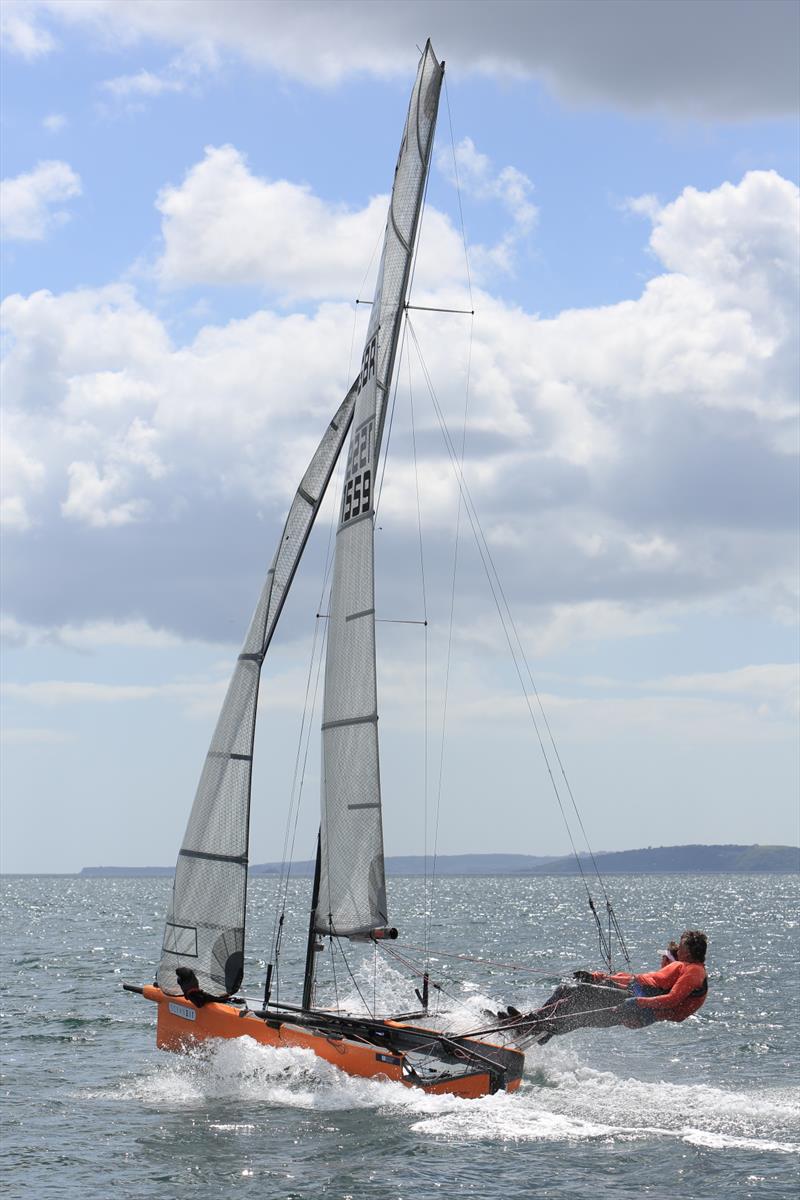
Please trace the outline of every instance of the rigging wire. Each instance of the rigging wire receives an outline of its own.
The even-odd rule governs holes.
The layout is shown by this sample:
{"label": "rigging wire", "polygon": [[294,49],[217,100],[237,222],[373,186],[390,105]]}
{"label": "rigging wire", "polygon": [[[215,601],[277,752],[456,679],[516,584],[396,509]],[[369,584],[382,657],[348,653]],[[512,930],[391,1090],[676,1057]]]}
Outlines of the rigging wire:
{"label": "rigging wire", "polygon": [[[575,970],[585,966],[585,960],[577,961],[570,965],[547,969],[529,967],[522,964],[489,959],[479,956],[474,956],[458,952],[447,951],[436,948],[431,950],[426,946],[403,942],[404,948],[425,954],[429,952],[432,956],[452,959],[505,970],[510,972],[527,974],[545,979],[564,978]],[[396,948],[385,946],[386,952],[397,953]],[[420,970],[416,965],[415,970]]]}
{"label": "rigging wire", "polygon": [[[302,795],[305,781],[311,737],[316,710],[327,629],[323,625],[323,634],[319,642],[319,652],[316,656],[316,673],[310,710],[308,703],[311,679],[315,663],[315,652],[318,639],[319,621],[316,621],[308,674],[301,727],[296,756],[294,776],[290,793],[290,804],[284,841],[279,890],[281,901],[276,910],[273,928],[272,954],[275,965],[275,977],[276,995],[278,995],[280,977],[278,968],[283,928],[288,900],[288,892],[297,834]],[[287,850],[287,845],[290,823],[292,825],[291,840]],[[302,751],[302,768],[299,763]],[[294,812],[294,820],[292,824],[292,812]]]}
{"label": "rigging wire", "polygon": [[[340,939],[331,937],[332,958],[334,941],[340,953],[345,967],[367,1013],[374,1018],[376,1009],[371,1009],[351,968]],[[337,988],[337,1009],[339,1005]]]}
{"label": "rigging wire", "polygon": [[599,886],[603,894],[605,902],[609,925],[608,939],[610,944],[612,926],[627,964],[631,964],[628,950],[607,890],[593,851],[591,847],[577,803],[554,737],[553,733],[529,664],[515,627],[515,634],[531,686],[566,788],[580,829],[584,839]]}
{"label": "rigging wire", "polygon": [[279,894],[282,898],[280,904],[276,905],[273,923],[271,956],[276,965],[279,954],[280,933],[285,915],[286,901],[291,864],[291,857],[288,851],[292,823],[295,807],[299,807],[296,789],[299,774],[304,735],[308,716],[308,703],[319,627],[319,623],[315,622],[300,728],[297,745],[292,781],[290,789],[290,801],[285,825],[282,851],[281,870],[279,880]]}
{"label": "rigging wire", "polygon": [[[406,328],[403,321],[400,343],[397,354],[397,369],[395,373],[394,395],[390,412],[390,422],[383,450],[383,463],[380,482],[373,510],[373,525],[376,525],[386,468],[400,373],[399,367],[401,363],[405,345]],[[429,169],[425,174],[424,186],[420,206],[416,235],[406,289],[406,303],[403,307],[407,319],[407,299],[410,295],[413,287],[420,246],[422,226],[426,208],[426,201],[430,177]],[[382,308],[380,318],[382,324],[384,314]],[[384,407],[389,398],[384,397]],[[395,311],[394,320],[398,316]]]}
{"label": "rigging wire", "polygon": [[[340,1010],[338,984],[336,972],[334,946],[335,940],[334,936],[330,934],[329,938],[330,956],[330,960],[333,979],[333,983],[336,1009]],[[329,912],[328,917],[329,928],[333,928],[332,917],[332,913]]]}
{"label": "rigging wire", "polygon": [[[476,1038],[491,1033],[504,1032],[513,1034],[515,1029],[519,1029],[522,1036],[514,1039],[514,1044],[523,1047],[535,1041],[546,1031],[542,1028],[528,1035],[524,1034],[524,1027],[531,1024],[531,1016],[521,1016],[520,1018],[487,1027],[468,1031],[458,1035],[464,1038]],[[541,1019],[548,1023],[574,1019],[575,1013],[564,1013],[560,1015],[556,1013]],[[602,1008],[593,1009],[591,1013],[618,1011],[620,1007],[620,1003]],[[615,991],[618,995],[622,994],[618,988],[604,988],[601,990]]]}
{"label": "rigging wire", "polygon": [[[335,503],[332,507],[322,585],[319,602],[317,608],[315,631],[318,626],[319,621],[323,616],[323,603],[333,565],[333,557],[332,550],[334,530],[337,523],[338,507]],[[310,742],[310,721],[303,762],[303,772],[298,797],[292,842],[292,852],[294,847],[299,815],[300,799],[305,777],[305,772]],[[349,388],[351,384],[350,376],[357,323],[359,299],[356,299],[353,308],[353,321],[350,348],[348,358],[348,372],[345,387]],[[361,281],[356,291],[356,297],[360,293],[368,276],[383,236],[383,230],[380,228],[376,237],[370,258]],[[321,673],[321,665],[324,659],[324,655],[321,651],[317,668],[317,672],[312,713],[316,710],[316,701]],[[341,478],[343,470],[343,456],[340,455],[335,486],[333,495],[338,495],[341,491]],[[287,874],[286,890],[284,894],[284,909],[288,888],[288,875],[291,869],[291,865]],[[328,882],[330,879],[330,870],[326,871]],[[327,860],[327,838],[326,841],[326,864],[329,868]],[[332,917],[329,921],[329,926],[332,926]],[[334,985],[336,988],[334,968]]]}
{"label": "rigging wire", "polygon": [[[319,655],[311,709],[308,711],[308,698],[318,638],[320,613],[328,586],[333,563],[333,537],[338,509],[335,503],[331,508],[321,589],[318,603],[302,714],[285,827],[278,890],[281,901],[275,910],[271,942],[271,957],[275,967],[274,973],[276,997],[279,993],[280,980],[279,967],[280,950],[288,898],[288,892],[311,737],[327,634],[327,627],[323,625],[323,634],[319,647]],[[341,491],[341,479],[343,468],[343,460],[340,453],[335,476],[334,495]],[[298,786],[298,769],[305,734],[305,748]],[[291,842],[289,846],[289,832],[292,827]]]}
{"label": "rigging wire", "polygon": [[[381,473],[373,511],[373,524],[377,526],[378,513],[381,500],[390,444],[397,399],[400,372],[398,368],[395,374],[395,380],[389,415],[389,422],[382,453]],[[399,368],[405,348],[406,331],[404,322],[397,359]]]}
{"label": "rigging wire", "polygon": [[454,173],[458,202],[459,215],[464,249],[467,278],[470,301],[470,308],[474,310],[473,296],[465,227],[463,213],[462,198],[458,171],[458,167],[448,89],[446,75],[444,81],[444,87],[454,168]]}
{"label": "rigging wire", "polygon": [[[380,948],[389,956],[402,963],[409,971],[411,980],[418,978],[419,972],[418,965],[400,955],[396,949],[382,943]],[[439,998],[444,996],[457,1007],[472,1012],[468,1003],[461,998],[447,991],[442,983],[430,981]],[[461,982],[457,979],[447,979],[451,983]]]}
{"label": "rigging wire", "polygon": [[[551,980],[565,977],[573,968],[561,968],[557,971],[529,968],[516,964],[498,962],[468,955],[436,951],[437,955],[487,966],[506,968],[512,973],[517,971]],[[449,984],[456,984],[463,981],[460,977],[449,975],[438,975],[438,979],[429,981],[437,996],[437,1004],[435,1012],[439,1011],[438,1003],[443,997],[459,1008],[472,1014],[473,1010],[469,1002],[452,993],[444,986],[445,982]],[[381,943],[380,948],[389,956],[404,966],[409,974],[409,978],[413,980],[417,978],[421,968],[419,963],[399,952],[396,947]],[[405,944],[407,948],[423,952],[428,949],[423,946],[416,946]]]}
{"label": "rigging wire", "polygon": [[[293,862],[300,810],[300,804],[305,782],[312,731],[315,726],[315,714],[317,710],[317,701],[322,673],[322,667],[325,660],[325,651],[327,630],[326,628],[321,641],[317,662],[316,673],[310,718],[308,722],[298,794],[292,838],[289,854],[289,862]],[[287,890],[284,894],[284,905],[286,904],[288,888],[288,873],[287,876]]]}
{"label": "rigging wire", "polygon": [[[360,284],[355,293],[356,297],[355,303],[356,313],[358,304],[367,305],[371,305],[373,301],[367,301],[358,299],[369,274],[379,246],[384,236],[384,228],[380,227],[374,243],[371,255]],[[349,365],[351,366],[351,360]]]}
{"label": "rigging wire", "polygon": [[[612,962],[611,934],[606,935],[598,916],[561,794],[533,707],[520,663],[524,664],[527,673],[532,680],[532,674],[486,537],[466,480],[458,461],[454,445],[422,354],[413,324],[408,317],[408,328],[418,356],[444,440],[464,502],[465,509],[514,665],[562,819],[595,922],[601,949],[610,969]],[[607,898],[607,908],[611,929],[613,909]],[[598,875],[597,860],[593,860]]]}
{"label": "rigging wire", "polygon": [[[425,946],[429,946],[432,927],[437,863],[446,734],[455,604],[455,591],[457,575],[462,503],[462,495],[459,487],[453,562],[442,718],[440,753],[434,827],[433,859],[431,878],[430,901],[426,915]],[[455,184],[456,190],[471,314],[467,358],[464,411],[460,455],[460,469],[463,474],[467,424],[470,394],[471,367],[474,333],[474,306],[466,231],[464,219],[462,197],[447,80],[445,75],[444,86]],[[426,949],[425,970],[428,965],[428,953]]]}
{"label": "rigging wire", "polygon": [[[438,841],[443,783],[445,749],[454,622],[456,586],[463,498],[459,487],[452,572],[444,687],[438,778],[435,814],[433,856],[430,902],[426,919],[425,942],[429,944],[432,927],[438,851]],[[466,375],[465,400],[460,453],[460,469],[463,474],[471,376],[471,367],[474,329],[474,313],[470,323]]]}
{"label": "rigging wire", "polygon": [[428,846],[427,842],[428,828],[429,782],[429,669],[428,614],[424,556],[424,549],[419,474],[411,367],[411,358],[410,353],[407,357],[409,398],[417,512],[421,591],[424,625],[424,638],[423,729],[423,842],[424,894],[426,910],[428,905]]}

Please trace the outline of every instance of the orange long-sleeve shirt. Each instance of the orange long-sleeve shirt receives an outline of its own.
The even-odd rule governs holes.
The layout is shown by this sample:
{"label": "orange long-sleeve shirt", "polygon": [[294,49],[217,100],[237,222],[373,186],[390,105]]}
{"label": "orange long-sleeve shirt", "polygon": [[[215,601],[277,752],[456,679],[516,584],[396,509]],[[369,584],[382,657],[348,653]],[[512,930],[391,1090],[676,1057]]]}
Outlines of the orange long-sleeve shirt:
{"label": "orange long-sleeve shirt", "polygon": [[626,988],[633,983],[660,990],[665,994],[651,997],[637,997],[637,1005],[653,1010],[659,1020],[682,1021],[699,1009],[705,1001],[707,993],[707,978],[704,964],[675,961],[654,972],[634,975],[622,972],[603,977]]}

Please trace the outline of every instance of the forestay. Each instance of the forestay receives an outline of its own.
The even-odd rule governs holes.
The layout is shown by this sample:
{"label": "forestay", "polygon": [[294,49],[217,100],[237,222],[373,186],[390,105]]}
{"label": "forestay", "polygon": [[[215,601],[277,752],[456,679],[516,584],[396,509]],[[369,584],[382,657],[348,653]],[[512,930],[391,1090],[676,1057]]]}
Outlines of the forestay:
{"label": "forestay", "polygon": [[157,980],[164,992],[177,993],[176,967],[183,965],[192,968],[203,991],[218,996],[234,993],[241,986],[243,970],[252,755],[261,667],[298,564],[349,427],[357,395],[357,382],[350,390],[327,429],[295,495],[278,546],[229,685],[203,769],[176,866]]}
{"label": "forestay", "polygon": [[313,925],[317,933],[351,937],[366,936],[387,925],[378,745],[375,647],[373,522],[376,470],[390,386],[432,146],[443,72],[428,42],[420,61],[395,172],[384,243],[360,376],[341,504],[330,605],[322,732],[322,809],[319,894]]}

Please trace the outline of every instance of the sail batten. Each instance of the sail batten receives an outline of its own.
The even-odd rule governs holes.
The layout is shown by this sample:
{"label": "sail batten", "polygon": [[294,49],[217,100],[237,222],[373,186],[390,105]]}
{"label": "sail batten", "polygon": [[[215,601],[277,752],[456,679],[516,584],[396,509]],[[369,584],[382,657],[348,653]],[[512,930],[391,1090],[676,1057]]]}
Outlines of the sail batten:
{"label": "sail batten", "polygon": [[375,484],[386,409],[430,159],[443,72],[428,42],[421,58],[405,124],[388,212],[384,241],[361,366],[337,530],[329,613],[322,724],[322,777],[319,893],[312,924],[315,933],[361,938],[388,925],[382,828],[375,645],[374,549]]}
{"label": "sail batten", "polygon": [[175,970],[182,966],[192,969],[202,990],[211,995],[224,996],[239,990],[243,975],[252,756],[261,668],[306,543],[351,422],[357,394],[355,383],[329,424],[294,497],[244,643],[237,659],[203,768],[178,859],[156,981],[166,993],[180,993]]}

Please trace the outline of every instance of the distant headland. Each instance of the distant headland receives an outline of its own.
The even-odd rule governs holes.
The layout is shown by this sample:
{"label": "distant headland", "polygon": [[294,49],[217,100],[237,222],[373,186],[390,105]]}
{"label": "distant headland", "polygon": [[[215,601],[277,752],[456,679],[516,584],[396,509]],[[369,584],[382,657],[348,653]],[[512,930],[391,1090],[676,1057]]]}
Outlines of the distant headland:
{"label": "distant headland", "polygon": [[[794,873],[800,871],[800,848],[781,845],[683,845],[597,853],[594,860],[603,874],[717,873]],[[561,876],[577,874],[579,869],[574,856],[552,857],[497,853],[483,854],[440,855],[435,859],[435,873],[442,876],[471,875],[512,875]],[[84,877],[127,877],[170,876],[174,873],[173,867],[144,867],[101,866],[83,868],[79,874]],[[410,876],[429,874],[434,870],[433,856],[406,856],[386,856],[386,870],[389,875]],[[271,876],[281,874],[282,863],[253,864],[249,869],[252,876]],[[307,860],[293,862],[291,873],[295,876],[313,875],[314,862]],[[589,856],[581,855],[581,865],[591,867]]]}

